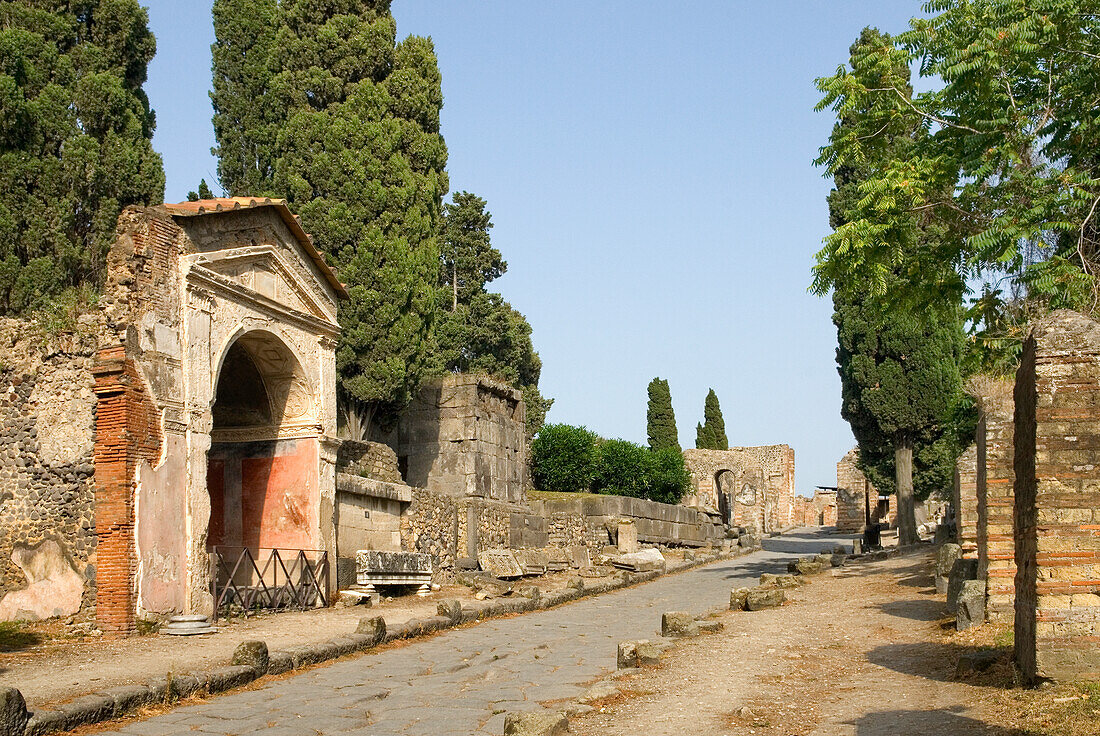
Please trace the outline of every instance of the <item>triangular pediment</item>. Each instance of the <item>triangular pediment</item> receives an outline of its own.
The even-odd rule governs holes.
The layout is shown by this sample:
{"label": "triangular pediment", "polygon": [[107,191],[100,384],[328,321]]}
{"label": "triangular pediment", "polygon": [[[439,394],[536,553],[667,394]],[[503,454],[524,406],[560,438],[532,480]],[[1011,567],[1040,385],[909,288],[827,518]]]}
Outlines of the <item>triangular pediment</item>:
{"label": "triangular pediment", "polygon": [[318,293],[317,285],[308,282],[285,260],[285,256],[272,246],[253,246],[206,253],[199,263],[203,267],[232,282],[236,285],[263,298],[274,302],[289,310],[321,319],[332,324],[336,323],[335,314],[324,294]]}

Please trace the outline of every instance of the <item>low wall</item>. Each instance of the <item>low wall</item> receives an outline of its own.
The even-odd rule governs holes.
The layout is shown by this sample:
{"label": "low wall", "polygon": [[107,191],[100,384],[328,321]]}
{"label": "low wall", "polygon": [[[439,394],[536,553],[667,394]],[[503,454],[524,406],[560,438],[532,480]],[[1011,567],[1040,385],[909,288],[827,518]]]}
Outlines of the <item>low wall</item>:
{"label": "low wall", "polygon": [[601,540],[605,545],[611,540],[605,527],[619,518],[632,518],[637,529],[639,541],[655,544],[678,545],[700,547],[724,537],[724,527],[719,514],[683,506],[666,504],[640,499],[618,496],[581,495],[577,498],[546,499],[532,500],[530,506],[534,512],[549,519],[583,519],[586,530],[583,536],[589,546],[601,546],[594,543]]}

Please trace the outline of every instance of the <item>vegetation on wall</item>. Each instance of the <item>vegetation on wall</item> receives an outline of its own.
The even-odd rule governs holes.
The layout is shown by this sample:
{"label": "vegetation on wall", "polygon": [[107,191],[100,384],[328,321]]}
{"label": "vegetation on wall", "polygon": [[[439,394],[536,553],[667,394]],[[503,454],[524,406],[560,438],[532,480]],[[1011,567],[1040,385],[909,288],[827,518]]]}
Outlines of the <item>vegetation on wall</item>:
{"label": "vegetation on wall", "polygon": [[44,3],[31,0],[0,1],[0,313],[18,313],[50,306],[59,294],[98,289],[105,277],[105,261],[122,207],[132,204],[155,205],[163,200],[164,175],[161,157],[150,146],[156,120],[142,87],[156,46],[145,11],[136,0],[87,0],[77,3]]}

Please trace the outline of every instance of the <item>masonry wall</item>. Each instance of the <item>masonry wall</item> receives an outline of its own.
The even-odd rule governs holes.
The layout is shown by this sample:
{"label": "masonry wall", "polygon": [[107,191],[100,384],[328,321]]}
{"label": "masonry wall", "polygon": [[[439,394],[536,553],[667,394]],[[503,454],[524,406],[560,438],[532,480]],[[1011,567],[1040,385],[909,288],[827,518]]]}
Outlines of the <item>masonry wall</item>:
{"label": "masonry wall", "polygon": [[785,445],[755,447],[737,447],[726,450],[687,449],[683,452],[686,465],[692,478],[693,491],[683,500],[682,505],[719,509],[726,513],[731,525],[750,527],[760,532],[769,532],[794,522],[794,450]]}
{"label": "masonry wall", "polygon": [[857,466],[858,458],[858,450],[852,449],[837,464],[837,528],[840,533],[862,533],[866,525],[867,509],[867,501],[866,497],[868,489],[873,489]]}
{"label": "masonry wall", "polygon": [[974,443],[956,460],[952,499],[956,517],[956,536],[964,558],[977,558],[978,542],[978,446]]}
{"label": "masonry wall", "polygon": [[476,497],[511,503],[524,503],[527,477],[525,406],[520,392],[502,383],[478,375],[454,374],[423,388],[412,403],[401,414],[398,425],[397,452],[405,480],[410,485],[456,496]]}
{"label": "masonry wall", "polygon": [[692,508],[627,497],[578,494],[579,498],[543,499],[531,501],[531,510],[541,517],[550,519],[566,517],[583,520],[586,530],[581,537],[592,547],[597,548],[611,541],[608,527],[625,518],[635,522],[639,540],[647,543],[699,547],[714,543],[724,537],[724,527],[717,513]]}
{"label": "masonry wall", "polygon": [[979,382],[972,382],[972,390],[976,389],[980,413],[976,439],[976,536],[979,579],[987,580],[987,615],[992,621],[1013,616],[1015,571],[1013,521],[1013,432],[1014,410],[1012,394],[1013,382],[1009,380],[986,379]]}
{"label": "masonry wall", "polygon": [[94,613],[96,548],[95,501],[93,454],[95,435],[95,399],[91,369],[95,359],[96,325],[90,318],[81,318],[77,331],[51,336],[30,320],[0,319],[0,541],[0,620],[37,619],[81,613],[85,618]]}
{"label": "masonry wall", "polygon": [[1057,311],[1038,321],[1025,344],[1015,383],[1014,459],[1015,583],[1015,661],[1025,685],[1042,680],[1100,679],[1100,520],[1100,324],[1074,312]]}

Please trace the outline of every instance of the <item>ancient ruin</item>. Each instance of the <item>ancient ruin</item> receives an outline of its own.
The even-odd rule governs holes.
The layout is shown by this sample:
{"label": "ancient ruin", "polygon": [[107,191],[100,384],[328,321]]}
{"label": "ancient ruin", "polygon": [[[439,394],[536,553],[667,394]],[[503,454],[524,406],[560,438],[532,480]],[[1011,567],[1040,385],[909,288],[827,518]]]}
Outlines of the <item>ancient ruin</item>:
{"label": "ancient ruin", "polygon": [[[981,378],[971,382],[970,389],[976,396],[981,414],[976,433],[975,457],[976,475],[976,542],[979,580],[985,581],[987,588],[987,617],[991,620],[1012,616],[1015,572],[1013,525],[1013,432],[1014,410],[1011,381]],[[965,501],[960,491],[960,507],[966,507],[968,516],[972,501],[968,495]]]}
{"label": "ancient ruin", "polygon": [[837,463],[837,530],[846,533],[861,533],[869,523],[877,523],[892,524],[897,512],[888,496],[880,497],[876,488],[866,478],[858,466],[858,448],[853,448]]}
{"label": "ancient ruin", "polygon": [[754,528],[760,532],[768,532],[790,525],[794,518],[794,450],[786,444],[755,447],[734,447],[727,450],[710,450],[690,449],[684,450],[684,458],[692,477],[693,493],[682,501],[686,505],[718,509],[724,522],[730,525]]}

